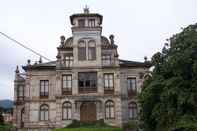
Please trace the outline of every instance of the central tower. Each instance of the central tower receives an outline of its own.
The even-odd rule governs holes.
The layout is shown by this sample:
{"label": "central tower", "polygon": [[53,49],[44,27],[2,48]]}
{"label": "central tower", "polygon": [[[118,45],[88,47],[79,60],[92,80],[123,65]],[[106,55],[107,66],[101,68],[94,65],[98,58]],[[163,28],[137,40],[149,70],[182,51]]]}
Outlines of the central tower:
{"label": "central tower", "polygon": [[82,13],[77,14],[73,14],[70,18],[71,23],[72,27],[73,43],[73,47],[74,61],[73,66],[75,67],[82,66],[101,66],[101,40],[102,26],[101,28],[102,22],[102,15],[95,13],[90,13],[88,7],[84,8],[84,12]]}

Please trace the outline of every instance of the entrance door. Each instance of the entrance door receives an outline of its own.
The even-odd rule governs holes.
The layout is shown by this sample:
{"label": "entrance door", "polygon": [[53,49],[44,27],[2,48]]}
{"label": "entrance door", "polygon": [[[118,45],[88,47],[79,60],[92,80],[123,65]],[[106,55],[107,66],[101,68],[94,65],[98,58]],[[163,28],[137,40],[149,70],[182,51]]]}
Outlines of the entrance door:
{"label": "entrance door", "polygon": [[82,104],[80,108],[80,120],[81,122],[90,123],[96,121],[96,104],[92,102],[86,102]]}

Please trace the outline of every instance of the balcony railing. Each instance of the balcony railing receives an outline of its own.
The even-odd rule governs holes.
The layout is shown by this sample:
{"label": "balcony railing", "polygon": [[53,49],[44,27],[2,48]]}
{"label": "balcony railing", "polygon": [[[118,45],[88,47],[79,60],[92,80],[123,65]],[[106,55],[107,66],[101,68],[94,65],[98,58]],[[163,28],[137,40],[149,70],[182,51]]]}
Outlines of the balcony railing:
{"label": "balcony railing", "polygon": [[114,94],[114,88],[104,88],[104,94]]}
{"label": "balcony railing", "polygon": [[97,92],[97,87],[79,87],[79,93],[93,93]]}
{"label": "balcony railing", "polygon": [[72,95],[72,91],[71,88],[62,88],[62,95]]}

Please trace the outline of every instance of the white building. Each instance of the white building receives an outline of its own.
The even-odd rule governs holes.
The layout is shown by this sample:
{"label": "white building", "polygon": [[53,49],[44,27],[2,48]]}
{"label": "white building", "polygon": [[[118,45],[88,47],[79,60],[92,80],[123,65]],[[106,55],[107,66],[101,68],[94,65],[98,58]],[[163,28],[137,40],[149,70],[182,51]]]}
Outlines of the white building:
{"label": "white building", "polygon": [[109,39],[102,35],[102,15],[95,13],[90,13],[86,7],[84,13],[74,14],[70,17],[72,28],[72,36],[66,39],[63,35],[61,38],[60,45],[57,49],[57,60],[43,64],[41,60],[36,64],[31,64],[29,60],[27,65],[23,67],[25,74],[21,75],[17,67],[16,72],[14,91],[15,89],[14,123],[18,129],[24,128],[35,131],[40,130],[49,130],[53,128],[57,128],[64,127],[74,120],[78,120],[84,122],[93,122],[102,119],[108,124],[116,126],[121,126],[130,119],[137,119],[138,107],[136,101],[136,94],[140,92],[143,79],[150,65],[147,61],[143,62],[137,62],[119,59],[117,48],[114,41],[114,36],[110,35]]}

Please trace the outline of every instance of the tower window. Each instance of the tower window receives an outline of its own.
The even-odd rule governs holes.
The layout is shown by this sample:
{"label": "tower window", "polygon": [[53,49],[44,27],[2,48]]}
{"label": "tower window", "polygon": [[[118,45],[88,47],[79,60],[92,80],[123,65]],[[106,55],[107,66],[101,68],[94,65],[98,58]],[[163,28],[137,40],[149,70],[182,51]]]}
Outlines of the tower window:
{"label": "tower window", "polygon": [[102,64],[105,65],[110,65],[111,63],[111,55],[107,54],[106,55],[102,55]]}
{"label": "tower window", "polygon": [[79,42],[78,55],[78,59],[81,60],[86,60],[86,48],[85,41],[81,41]]}
{"label": "tower window", "polygon": [[73,64],[73,55],[71,54],[65,54],[64,57],[64,63],[66,67],[71,67]]}
{"label": "tower window", "polygon": [[95,60],[96,58],[96,46],[95,41],[91,40],[88,42],[88,60]]}
{"label": "tower window", "polygon": [[95,27],[95,19],[89,19],[88,22],[88,26],[91,27]]}
{"label": "tower window", "polygon": [[85,19],[82,19],[78,20],[78,26],[81,27],[85,27]]}

